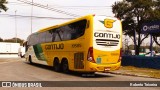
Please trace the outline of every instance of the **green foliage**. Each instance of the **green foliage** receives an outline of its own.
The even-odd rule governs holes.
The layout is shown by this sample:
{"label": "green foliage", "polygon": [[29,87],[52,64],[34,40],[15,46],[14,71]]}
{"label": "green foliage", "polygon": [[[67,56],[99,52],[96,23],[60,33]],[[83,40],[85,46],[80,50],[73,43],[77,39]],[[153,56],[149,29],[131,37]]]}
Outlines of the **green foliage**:
{"label": "green foliage", "polygon": [[[124,34],[128,35],[132,30],[132,33],[135,29],[138,33],[142,32],[140,30],[140,25],[144,22],[148,20],[154,19],[152,18],[156,19],[160,16],[158,14],[154,14],[156,13],[154,12],[159,13],[160,11],[159,12],[156,8],[156,10],[153,9],[154,6],[155,8],[155,2],[154,2],[151,0],[124,0],[121,2],[114,2],[116,3],[112,6],[112,10],[116,17],[120,18],[123,22],[121,23],[125,24],[123,26]],[[133,36],[132,34],[131,36]]]}
{"label": "green foliage", "polygon": [[[140,54],[139,53],[139,49],[141,44],[144,39],[148,37],[148,34],[144,35],[141,34],[141,27],[142,23],[146,22],[147,21],[153,21],[159,19],[160,19],[160,0],[122,0],[124,1],[115,2],[112,6],[112,11],[115,15],[116,17],[121,19],[122,21],[123,34],[126,35],[127,35],[133,40],[136,47],[135,46],[136,55]],[[135,35],[135,32],[138,37],[136,39]],[[160,34],[156,34],[156,36],[159,36]]]}
{"label": "green foliage", "polygon": [[2,10],[7,11],[8,8],[4,5],[8,3],[7,2],[6,0],[0,0],[0,13],[1,11]]}

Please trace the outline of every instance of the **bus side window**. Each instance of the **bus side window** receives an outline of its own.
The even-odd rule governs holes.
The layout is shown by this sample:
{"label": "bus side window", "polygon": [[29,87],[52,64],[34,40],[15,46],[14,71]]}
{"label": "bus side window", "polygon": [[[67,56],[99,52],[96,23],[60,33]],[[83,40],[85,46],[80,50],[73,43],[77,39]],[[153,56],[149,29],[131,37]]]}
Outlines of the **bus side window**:
{"label": "bus side window", "polygon": [[51,31],[46,31],[46,35],[44,36],[45,38],[45,42],[51,42],[52,40],[52,31],[50,30]]}
{"label": "bus side window", "polygon": [[87,20],[82,20],[71,24],[70,23],[70,28],[71,28],[73,32],[72,35],[72,39],[75,39],[82,36],[82,34],[83,36],[85,31]]}
{"label": "bus side window", "polygon": [[71,35],[70,28],[67,24],[66,26],[61,27],[61,34],[62,40],[71,40]]}
{"label": "bus side window", "polygon": [[54,42],[56,37],[56,33],[52,33],[52,42]]}
{"label": "bus side window", "polygon": [[61,38],[59,33],[59,29],[56,29],[55,32],[55,40],[53,41],[61,41]]}
{"label": "bus side window", "polygon": [[45,38],[46,32],[40,32],[42,33],[38,33],[37,38],[37,43],[36,44],[44,43],[45,42]]}

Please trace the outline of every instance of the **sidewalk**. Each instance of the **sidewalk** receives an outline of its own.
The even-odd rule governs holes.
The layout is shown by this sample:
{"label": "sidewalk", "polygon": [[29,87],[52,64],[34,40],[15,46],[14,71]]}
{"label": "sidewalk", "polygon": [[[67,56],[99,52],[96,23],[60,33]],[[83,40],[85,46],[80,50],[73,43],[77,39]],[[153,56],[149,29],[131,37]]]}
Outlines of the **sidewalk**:
{"label": "sidewalk", "polygon": [[0,58],[18,58],[18,54],[0,54]]}
{"label": "sidewalk", "polygon": [[112,74],[124,75],[131,76],[145,77],[150,78],[155,78],[160,79],[160,68],[159,70],[157,69],[141,68],[130,66],[122,66],[119,70],[110,72]]}

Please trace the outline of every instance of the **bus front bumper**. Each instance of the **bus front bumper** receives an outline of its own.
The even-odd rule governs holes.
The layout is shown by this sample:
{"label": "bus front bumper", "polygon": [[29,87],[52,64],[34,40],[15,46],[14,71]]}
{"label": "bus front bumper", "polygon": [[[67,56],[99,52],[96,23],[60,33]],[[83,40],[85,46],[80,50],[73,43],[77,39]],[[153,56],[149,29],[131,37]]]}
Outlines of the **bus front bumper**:
{"label": "bus front bumper", "polygon": [[89,67],[86,67],[86,71],[95,72],[107,72],[117,70],[120,68],[121,64],[121,62],[116,63],[112,64],[98,64],[89,62]]}

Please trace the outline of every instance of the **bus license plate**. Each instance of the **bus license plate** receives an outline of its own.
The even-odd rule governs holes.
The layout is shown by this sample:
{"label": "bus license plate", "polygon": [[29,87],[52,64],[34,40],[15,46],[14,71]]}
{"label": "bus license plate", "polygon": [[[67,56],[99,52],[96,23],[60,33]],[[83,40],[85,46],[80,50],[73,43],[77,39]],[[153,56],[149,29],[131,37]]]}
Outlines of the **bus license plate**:
{"label": "bus license plate", "polygon": [[109,67],[105,67],[104,70],[104,72],[106,72],[110,71],[111,68]]}

